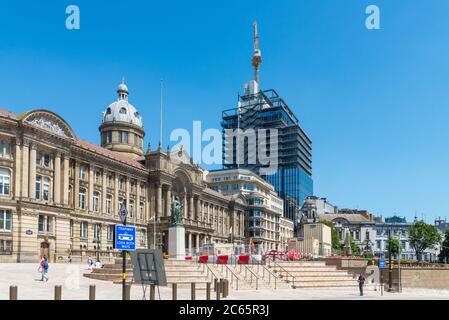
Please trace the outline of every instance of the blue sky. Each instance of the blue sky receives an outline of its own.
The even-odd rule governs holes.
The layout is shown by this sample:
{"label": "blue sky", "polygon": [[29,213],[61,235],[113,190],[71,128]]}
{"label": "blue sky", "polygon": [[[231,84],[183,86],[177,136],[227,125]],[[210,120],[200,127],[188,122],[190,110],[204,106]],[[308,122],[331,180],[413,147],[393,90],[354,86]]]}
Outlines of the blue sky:
{"label": "blue sky", "polygon": [[[123,74],[130,90],[130,100],[143,115],[146,133],[145,143],[157,144],[159,132],[159,79],[165,78],[164,146],[173,128],[192,129],[192,120],[201,120],[204,128],[219,128],[221,112],[224,108],[236,107],[236,95],[243,90],[243,83],[252,79],[252,21],[258,20],[263,59],[260,80],[262,89],[274,88],[296,113],[302,126],[313,140],[313,175],[316,195],[326,197],[337,206],[364,209],[387,216],[395,213],[412,218],[415,213],[429,221],[438,216],[449,216],[448,186],[449,98],[449,2],[445,0],[414,1],[378,0],[236,1],[94,1],[15,1],[2,5],[0,12],[0,107],[19,113],[34,108],[48,108],[66,119],[80,138],[99,143],[98,129],[102,112],[116,97],[116,88]],[[81,12],[81,30],[70,31],[65,28],[65,7],[70,4],[78,5]],[[365,25],[365,8],[370,4],[379,5],[381,12],[381,30],[366,30]]]}

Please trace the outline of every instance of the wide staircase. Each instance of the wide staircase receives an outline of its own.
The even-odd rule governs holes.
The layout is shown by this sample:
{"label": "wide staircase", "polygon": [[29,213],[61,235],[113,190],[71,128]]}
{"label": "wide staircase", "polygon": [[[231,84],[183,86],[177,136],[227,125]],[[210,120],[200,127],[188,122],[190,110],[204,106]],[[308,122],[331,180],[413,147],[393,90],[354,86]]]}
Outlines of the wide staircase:
{"label": "wide staircase", "polygon": [[[214,275],[209,272],[205,268],[190,261],[180,261],[164,260],[164,264],[166,275],[167,285],[171,285],[173,283],[177,283],[179,288],[189,287],[192,282],[196,283],[196,287],[200,289],[205,288],[207,282],[213,282]],[[94,268],[91,272],[83,274],[85,277],[98,280],[111,281],[114,283],[122,283],[122,261],[118,259],[113,263],[104,265],[103,268]],[[131,262],[129,259],[126,264],[127,282],[130,283],[134,283],[133,271]]]}
{"label": "wide staircase", "polygon": [[344,288],[351,287],[358,287],[357,276],[349,274],[346,270],[339,270],[334,266],[326,265],[324,261],[267,261],[267,267],[280,277],[284,282],[289,284],[292,288],[301,288],[340,287]]}

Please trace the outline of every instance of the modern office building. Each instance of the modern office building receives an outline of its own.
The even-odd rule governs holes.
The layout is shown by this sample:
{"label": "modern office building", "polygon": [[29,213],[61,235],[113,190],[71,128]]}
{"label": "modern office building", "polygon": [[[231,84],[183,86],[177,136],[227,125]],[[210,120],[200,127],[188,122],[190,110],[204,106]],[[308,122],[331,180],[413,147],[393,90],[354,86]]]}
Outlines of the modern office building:
{"label": "modern office building", "polygon": [[257,173],[272,185],[284,201],[284,216],[292,220],[297,225],[300,208],[307,197],[313,194],[312,165],[312,141],[301,127],[298,119],[282,97],[273,89],[265,90],[259,90],[259,65],[261,61],[261,55],[258,45],[257,29],[255,25],[253,65],[255,69],[255,79],[244,85],[244,94],[238,97],[238,107],[222,111],[223,147],[223,164],[225,168],[245,168]]}
{"label": "modern office building", "polygon": [[210,188],[227,196],[239,197],[246,205],[245,216],[245,235],[246,239],[252,238],[254,245],[264,252],[275,249],[283,251],[287,249],[288,241],[293,235],[293,222],[289,219],[283,217],[283,200],[279,198],[272,185],[271,185],[250,170],[243,169],[211,170],[207,175],[207,183]]}

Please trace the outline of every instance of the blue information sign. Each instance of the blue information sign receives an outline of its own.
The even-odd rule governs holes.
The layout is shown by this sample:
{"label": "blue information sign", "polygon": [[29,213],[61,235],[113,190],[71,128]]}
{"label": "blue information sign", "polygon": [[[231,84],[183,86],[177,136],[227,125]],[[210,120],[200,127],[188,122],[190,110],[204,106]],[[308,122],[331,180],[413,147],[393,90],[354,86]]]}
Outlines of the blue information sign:
{"label": "blue information sign", "polygon": [[386,268],[385,259],[379,259],[379,266],[378,264],[379,268]]}
{"label": "blue information sign", "polygon": [[115,249],[120,250],[125,250],[132,251],[136,250],[136,241],[135,243],[136,235],[136,227],[132,226],[130,226],[116,225],[115,230]]}

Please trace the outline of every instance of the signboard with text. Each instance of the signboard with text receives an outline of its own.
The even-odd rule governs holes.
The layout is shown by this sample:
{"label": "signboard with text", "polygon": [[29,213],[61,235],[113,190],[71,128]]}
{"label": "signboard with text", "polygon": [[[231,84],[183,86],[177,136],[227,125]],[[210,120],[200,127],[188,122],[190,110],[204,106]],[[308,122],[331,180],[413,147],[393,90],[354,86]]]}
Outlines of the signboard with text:
{"label": "signboard with text", "polygon": [[132,251],[136,250],[136,227],[132,226],[116,225],[115,230],[115,249],[120,250],[125,250]]}

